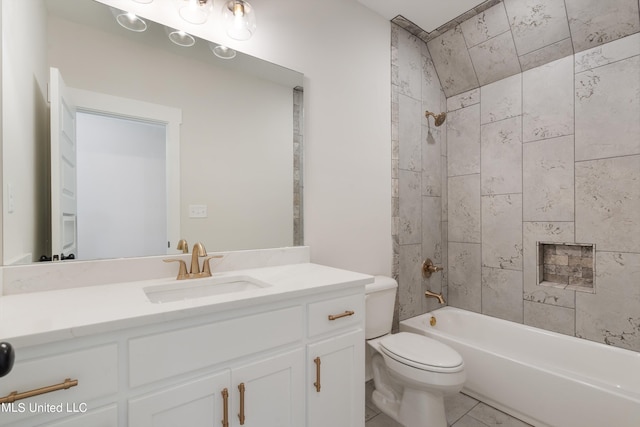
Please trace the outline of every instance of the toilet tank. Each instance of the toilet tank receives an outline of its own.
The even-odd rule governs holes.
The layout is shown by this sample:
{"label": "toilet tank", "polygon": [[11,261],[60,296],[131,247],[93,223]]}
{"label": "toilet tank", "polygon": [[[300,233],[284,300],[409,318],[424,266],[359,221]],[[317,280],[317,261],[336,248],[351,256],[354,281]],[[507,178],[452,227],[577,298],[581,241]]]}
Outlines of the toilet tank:
{"label": "toilet tank", "polygon": [[365,330],[365,339],[375,338],[387,334],[391,332],[393,319],[396,291],[398,284],[394,279],[383,276],[375,276],[373,284],[366,285],[365,310],[366,315]]}

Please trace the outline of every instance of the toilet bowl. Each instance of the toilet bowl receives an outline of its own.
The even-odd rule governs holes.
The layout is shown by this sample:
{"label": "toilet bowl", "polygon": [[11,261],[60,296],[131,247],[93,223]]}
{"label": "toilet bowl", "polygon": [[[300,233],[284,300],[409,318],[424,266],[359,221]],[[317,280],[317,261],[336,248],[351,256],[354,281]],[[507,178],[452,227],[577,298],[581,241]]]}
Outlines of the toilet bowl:
{"label": "toilet bowl", "polygon": [[443,396],[461,391],[466,377],[462,358],[455,350],[440,342],[424,336],[405,332],[390,335],[397,284],[392,278],[377,276],[373,284],[366,288],[366,335],[375,388],[372,398],[374,403],[380,410],[406,427],[447,427]]}

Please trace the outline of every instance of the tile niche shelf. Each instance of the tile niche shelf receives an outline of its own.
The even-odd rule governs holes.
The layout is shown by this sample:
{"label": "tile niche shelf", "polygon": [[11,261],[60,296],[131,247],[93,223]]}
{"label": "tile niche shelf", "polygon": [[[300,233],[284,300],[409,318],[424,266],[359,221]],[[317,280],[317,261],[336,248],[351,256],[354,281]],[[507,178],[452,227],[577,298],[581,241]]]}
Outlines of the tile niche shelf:
{"label": "tile niche shelf", "polygon": [[537,242],[537,283],[542,286],[548,286],[562,289],[579,291],[591,293],[595,293],[595,244],[557,243]]}

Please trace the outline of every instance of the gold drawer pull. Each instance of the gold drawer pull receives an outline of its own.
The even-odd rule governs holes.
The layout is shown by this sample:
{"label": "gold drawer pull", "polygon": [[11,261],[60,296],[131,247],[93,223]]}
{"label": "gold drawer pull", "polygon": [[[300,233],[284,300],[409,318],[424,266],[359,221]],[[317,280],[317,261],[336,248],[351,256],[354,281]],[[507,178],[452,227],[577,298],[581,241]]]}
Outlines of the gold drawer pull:
{"label": "gold drawer pull", "polygon": [[19,393],[16,391],[12,392],[8,395],[0,399],[0,403],[12,403],[19,400],[40,395],[64,389],[68,389],[78,385],[78,380],[71,380],[70,378],[66,378],[63,383],[32,390],[25,392]]}
{"label": "gold drawer pull", "polygon": [[227,387],[223,389],[221,393],[223,398],[223,415],[222,426],[225,427],[229,427],[228,412],[228,396],[229,396]]}
{"label": "gold drawer pull", "polygon": [[348,310],[343,313],[335,315],[329,315],[328,318],[331,321],[341,318],[354,315],[355,313],[354,311]]}
{"label": "gold drawer pull", "polygon": [[321,388],[320,377],[321,379],[321,361],[320,357],[315,357],[314,362],[316,366],[316,382],[314,382],[314,386],[315,386],[317,392],[320,392]]}
{"label": "gold drawer pull", "polygon": [[244,383],[240,383],[238,387],[238,389],[240,393],[240,408],[238,416],[239,417],[240,425],[244,425],[245,421],[245,410],[244,406],[245,396],[245,387]]}

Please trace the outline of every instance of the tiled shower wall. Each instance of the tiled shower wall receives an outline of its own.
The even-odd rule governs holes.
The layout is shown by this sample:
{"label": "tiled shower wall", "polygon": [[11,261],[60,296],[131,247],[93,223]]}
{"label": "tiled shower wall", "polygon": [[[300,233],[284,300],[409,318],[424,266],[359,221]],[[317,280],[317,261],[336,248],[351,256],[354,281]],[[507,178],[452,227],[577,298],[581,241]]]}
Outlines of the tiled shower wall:
{"label": "tiled shower wall", "polygon": [[[449,292],[449,303],[454,306],[566,334],[640,351],[640,33],[564,58],[448,99]],[[595,294],[537,285],[536,273],[536,241],[596,244]]]}
{"label": "tiled shower wall", "polygon": [[[437,128],[424,118],[424,110],[443,111],[443,96],[430,55],[422,42],[398,27],[392,26],[392,128],[394,275],[399,281],[399,319],[404,319],[436,307],[437,302],[424,299],[423,290],[442,290],[451,305],[583,338],[640,351],[640,39],[637,33],[514,75],[447,99],[447,125]],[[596,244],[595,294],[537,286],[536,279],[536,241]],[[445,267],[445,274],[436,273],[430,280],[421,279],[420,265],[427,256]],[[439,179],[439,192],[433,182]]]}
{"label": "tiled shower wall", "polygon": [[392,23],[392,160],[393,252],[394,256],[393,275],[399,281],[398,300],[395,327],[398,319],[402,320],[436,308],[438,304],[435,299],[426,299],[423,292],[428,289],[437,292],[446,291],[446,276],[439,272],[434,274],[428,279],[423,279],[421,269],[422,261],[429,257],[436,265],[446,266],[446,192],[446,126],[435,127],[432,117],[428,122],[424,115],[425,109],[437,113],[446,109],[446,100],[425,43]]}

